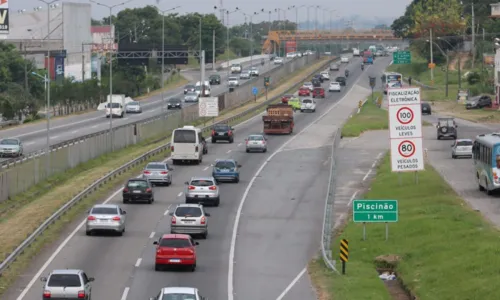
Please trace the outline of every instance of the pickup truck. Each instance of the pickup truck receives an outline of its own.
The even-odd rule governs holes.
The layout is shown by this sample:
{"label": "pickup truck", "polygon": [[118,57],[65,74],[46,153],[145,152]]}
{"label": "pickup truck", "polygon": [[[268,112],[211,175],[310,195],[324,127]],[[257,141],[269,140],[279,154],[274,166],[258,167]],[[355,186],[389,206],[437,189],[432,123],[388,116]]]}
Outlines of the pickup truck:
{"label": "pickup truck", "polygon": [[281,103],[279,104],[272,104],[267,107],[267,115],[263,116],[264,130],[263,130],[265,134],[292,134],[294,125],[293,108],[287,104]]}

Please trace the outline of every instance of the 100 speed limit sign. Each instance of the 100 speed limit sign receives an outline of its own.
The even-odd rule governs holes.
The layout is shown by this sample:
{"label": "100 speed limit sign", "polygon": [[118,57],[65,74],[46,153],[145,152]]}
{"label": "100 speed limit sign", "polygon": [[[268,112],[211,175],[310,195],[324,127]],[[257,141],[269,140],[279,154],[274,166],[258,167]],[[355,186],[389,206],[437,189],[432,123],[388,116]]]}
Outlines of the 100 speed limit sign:
{"label": "100 speed limit sign", "polygon": [[414,117],[414,115],[413,110],[408,107],[401,107],[397,112],[397,116],[396,116],[399,122],[400,123],[405,125],[410,123],[413,121]]}
{"label": "100 speed limit sign", "polygon": [[395,105],[389,106],[389,110],[390,136],[392,138],[404,139],[422,137],[422,125],[421,108],[419,104],[414,105]]}

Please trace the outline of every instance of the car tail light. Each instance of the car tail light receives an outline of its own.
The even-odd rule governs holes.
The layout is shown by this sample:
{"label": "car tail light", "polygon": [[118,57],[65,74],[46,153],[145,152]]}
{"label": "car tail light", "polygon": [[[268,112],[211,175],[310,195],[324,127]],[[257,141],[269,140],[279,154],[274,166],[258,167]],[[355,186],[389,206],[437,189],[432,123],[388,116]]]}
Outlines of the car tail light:
{"label": "car tail light", "polygon": [[78,296],[77,294],[78,299],[85,299],[85,291],[81,290],[83,291],[78,291]]}
{"label": "car tail light", "polygon": [[215,130],[212,130],[212,131],[211,135],[215,135]]}
{"label": "car tail light", "polygon": [[176,224],[176,217],[174,216],[172,216],[171,220],[171,224]]}
{"label": "car tail light", "polygon": [[114,221],[119,221],[122,219],[118,216],[116,216],[111,219]]}
{"label": "car tail light", "polygon": [[232,131],[230,129],[228,132],[229,135],[232,135]]}
{"label": "car tail light", "polygon": [[163,171],[159,173],[162,174],[164,175],[169,173],[167,171]]}
{"label": "car tail light", "polygon": [[93,216],[88,216],[87,220],[92,221],[93,221],[97,219]]}
{"label": "car tail light", "polygon": [[147,174],[148,175],[152,173],[149,171],[144,171],[143,174]]}
{"label": "car tail light", "polygon": [[174,146],[171,146],[171,152],[174,152]]}
{"label": "car tail light", "polygon": [[209,190],[217,190],[217,187],[215,186],[211,186],[210,185]]}
{"label": "car tail light", "polygon": [[246,144],[248,145],[249,141],[250,140],[246,140]]}
{"label": "car tail light", "polygon": [[151,188],[147,188],[146,191],[146,193],[151,193],[152,191],[152,189]]}
{"label": "car tail light", "polygon": [[46,299],[50,299],[51,297],[51,292],[46,290],[46,291],[43,292],[43,298]]}
{"label": "car tail light", "polygon": [[198,152],[199,151],[199,147],[197,145],[195,148],[195,152]]}
{"label": "car tail light", "polygon": [[201,219],[201,224],[206,224],[206,219],[207,218],[203,217]]}
{"label": "car tail light", "polygon": [[194,190],[195,188],[195,186],[190,185],[189,187],[188,185],[188,190]]}
{"label": "car tail light", "polygon": [[128,193],[129,192],[128,188],[124,188],[123,191],[123,192]]}

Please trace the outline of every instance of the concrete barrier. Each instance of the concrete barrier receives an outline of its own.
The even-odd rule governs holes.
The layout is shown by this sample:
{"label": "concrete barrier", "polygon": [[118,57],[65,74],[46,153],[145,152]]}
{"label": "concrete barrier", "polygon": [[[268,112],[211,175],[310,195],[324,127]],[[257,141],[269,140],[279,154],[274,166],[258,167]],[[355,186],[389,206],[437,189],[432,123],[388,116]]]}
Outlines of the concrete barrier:
{"label": "concrete barrier", "polygon": [[[107,153],[125,148],[134,144],[155,138],[159,140],[169,135],[175,129],[185,124],[189,124],[199,119],[198,112],[198,105],[192,105],[184,108],[180,111],[163,116],[157,116],[137,123],[129,124],[113,128],[112,140],[108,130],[99,132],[70,142],[52,149],[50,155],[50,165],[47,169],[47,157],[43,152],[24,160],[8,165],[0,174],[0,202],[26,191],[34,185],[51,176],[77,166],[83,163]],[[252,87],[257,86],[262,94],[264,90],[263,78],[267,76],[271,77],[271,90],[282,79],[319,58],[311,56],[301,57],[297,58],[277,68],[262,74],[257,78],[250,80],[230,93],[219,96],[220,109],[226,111],[242,105],[249,101],[253,101]]]}
{"label": "concrete barrier", "polygon": [[269,58],[269,55],[255,55],[252,57],[245,57],[237,59],[231,60],[228,62],[221,63],[220,66],[222,68],[227,68],[227,67],[232,65],[233,64],[240,64],[251,61],[252,59],[255,60],[259,60],[263,58]]}

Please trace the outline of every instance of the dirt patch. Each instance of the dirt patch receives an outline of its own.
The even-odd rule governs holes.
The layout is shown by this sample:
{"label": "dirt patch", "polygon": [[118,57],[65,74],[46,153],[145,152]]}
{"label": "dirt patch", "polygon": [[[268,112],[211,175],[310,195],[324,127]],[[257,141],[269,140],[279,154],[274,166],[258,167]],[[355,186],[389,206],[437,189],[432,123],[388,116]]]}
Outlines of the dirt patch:
{"label": "dirt patch", "polygon": [[460,66],[461,70],[464,70],[465,65],[468,61],[470,58],[470,54],[461,52],[462,53],[457,53],[452,59],[449,64],[449,70],[452,71],[457,71],[458,67],[458,62],[460,59]]}
{"label": "dirt patch", "polygon": [[[418,300],[416,296],[412,295],[412,293],[407,289],[395,270],[397,266],[401,259],[401,257],[393,254],[387,255],[381,255],[375,258],[374,262],[376,266],[376,269],[391,297],[395,300]],[[382,278],[390,278],[385,280]]]}
{"label": "dirt patch", "polygon": [[432,110],[441,114],[480,123],[500,123],[500,111],[496,110],[480,109],[466,110],[464,104],[453,101],[437,101],[432,103]]}

